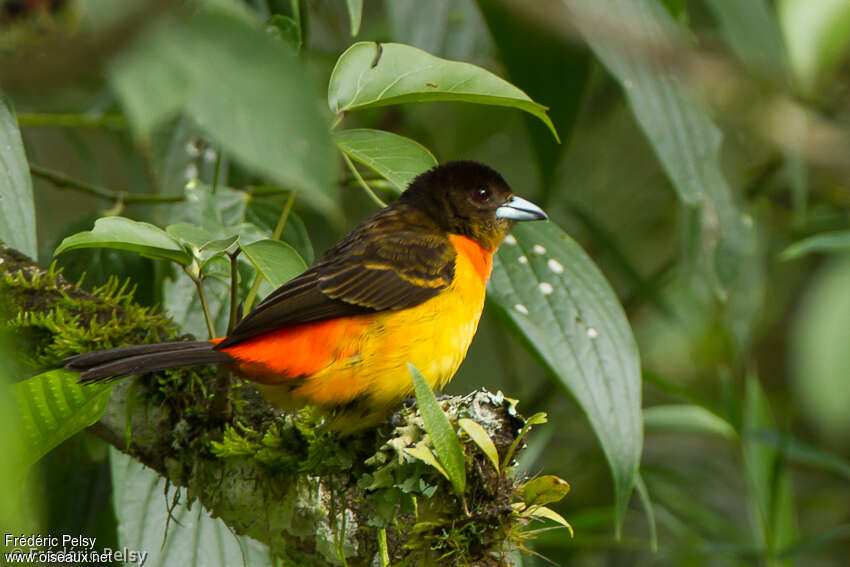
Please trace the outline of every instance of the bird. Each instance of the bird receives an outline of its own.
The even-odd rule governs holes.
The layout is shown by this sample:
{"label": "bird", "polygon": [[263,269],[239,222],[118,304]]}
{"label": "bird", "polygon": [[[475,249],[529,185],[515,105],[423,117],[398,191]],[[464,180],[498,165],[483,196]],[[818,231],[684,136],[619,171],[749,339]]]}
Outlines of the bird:
{"label": "bird", "polygon": [[363,222],[326,252],[318,262],[268,295],[224,337],[206,341],[182,341],[121,347],[75,355],[63,361],[67,369],[80,372],[80,383],[92,383],[177,368],[211,364],[225,364],[235,375],[253,382],[269,402],[287,411],[309,405],[319,409],[336,428],[358,429],[382,421],[414,392],[408,364],[416,366],[433,390],[442,390],[459,368],[472,341],[482,313],[493,255],[516,222],[548,219],[542,208],[514,194],[504,177],[488,166],[474,161],[450,161],[417,175],[398,199]]}

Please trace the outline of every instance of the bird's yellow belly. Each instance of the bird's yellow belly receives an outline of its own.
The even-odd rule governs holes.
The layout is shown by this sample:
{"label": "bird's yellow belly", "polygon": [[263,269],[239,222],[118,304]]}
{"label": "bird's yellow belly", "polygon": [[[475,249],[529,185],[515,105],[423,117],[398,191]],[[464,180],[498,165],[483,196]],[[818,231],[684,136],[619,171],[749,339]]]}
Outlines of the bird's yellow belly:
{"label": "bird's yellow belly", "polygon": [[452,285],[434,297],[413,308],[357,316],[356,332],[348,333],[337,347],[338,356],[326,367],[301,380],[285,381],[274,384],[258,384],[269,400],[283,407],[306,404],[342,409],[349,417],[364,419],[364,423],[384,415],[413,392],[408,363],[416,365],[433,389],[442,389],[457,371],[466,354],[477,329],[485,298],[485,282],[464,257],[460,254],[457,259],[456,274]]}

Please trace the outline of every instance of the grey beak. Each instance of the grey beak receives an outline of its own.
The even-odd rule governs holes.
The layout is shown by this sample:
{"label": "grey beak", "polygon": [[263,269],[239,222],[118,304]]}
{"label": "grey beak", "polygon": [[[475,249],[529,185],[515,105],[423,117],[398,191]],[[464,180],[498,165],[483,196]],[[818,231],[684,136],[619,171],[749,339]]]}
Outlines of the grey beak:
{"label": "grey beak", "polygon": [[547,220],[549,216],[539,207],[529,201],[516,196],[513,196],[502,205],[497,208],[495,214],[497,218],[518,221]]}

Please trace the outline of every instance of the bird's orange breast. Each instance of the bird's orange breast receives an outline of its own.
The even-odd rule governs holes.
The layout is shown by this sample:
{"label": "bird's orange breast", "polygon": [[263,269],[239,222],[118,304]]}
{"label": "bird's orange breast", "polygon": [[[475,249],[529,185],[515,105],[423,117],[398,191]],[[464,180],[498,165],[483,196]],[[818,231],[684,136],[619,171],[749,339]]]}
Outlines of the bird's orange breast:
{"label": "bird's orange breast", "polygon": [[362,420],[382,414],[413,392],[407,363],[415,364],[433,388],[442,388],[456,372],[465,356],[476,330],[484,304],[486,285],[492,266],[492,254],[473,241],[462,236],[450,235],[456,251],[455,273],[452,283],[434,297],[414,307],[396,311],[391,310],[288,327],[253,338],[223,350],[236,359],[234,369],[241,375],[256,382],[269,400],[282,407],[297,405],[345,406],[363,408]]}

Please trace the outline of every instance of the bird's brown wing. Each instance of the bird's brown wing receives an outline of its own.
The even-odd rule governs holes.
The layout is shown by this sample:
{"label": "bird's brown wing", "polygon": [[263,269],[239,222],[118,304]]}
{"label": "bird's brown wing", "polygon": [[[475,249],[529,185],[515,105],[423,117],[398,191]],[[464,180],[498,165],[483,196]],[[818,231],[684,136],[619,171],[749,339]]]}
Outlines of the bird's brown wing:
{"label": "bird's brown wing", "polygon": [[455,250],[446,236],[424,223],[418,223],[415,212],[389,208],[369,219],[330,250],[319,263],[274,291],[240,322],[229,336],[215,347],[225,348],[266,332],[294,325],[385,310],[396,310],[415,306],[434,296],[451,284],[454,274]]}

